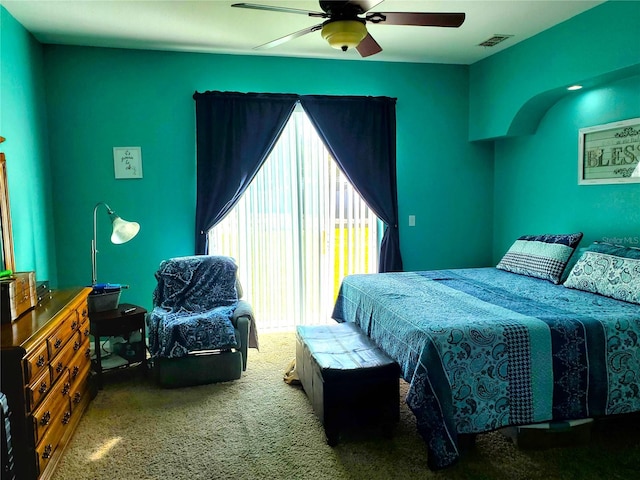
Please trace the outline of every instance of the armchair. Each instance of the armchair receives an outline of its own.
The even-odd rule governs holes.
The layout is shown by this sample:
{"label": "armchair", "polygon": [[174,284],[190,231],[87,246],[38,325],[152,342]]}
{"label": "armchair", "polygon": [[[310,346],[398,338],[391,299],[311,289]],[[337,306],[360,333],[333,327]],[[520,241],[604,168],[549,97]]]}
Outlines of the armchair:
{"label": "armchair", "polygon": [[254,316],[250,305],[242,299],[242,289],[237,276],[237,266],[231,257],[202,255],[175,258],[163,261],[155,274],[157,285],[153,295],[153,309],[147,316],[147,322],[153,375],[160,385],[166,387],[179,387],[234,380],[240,378],[247,365],[247,352],[250,347],[258,347]]}

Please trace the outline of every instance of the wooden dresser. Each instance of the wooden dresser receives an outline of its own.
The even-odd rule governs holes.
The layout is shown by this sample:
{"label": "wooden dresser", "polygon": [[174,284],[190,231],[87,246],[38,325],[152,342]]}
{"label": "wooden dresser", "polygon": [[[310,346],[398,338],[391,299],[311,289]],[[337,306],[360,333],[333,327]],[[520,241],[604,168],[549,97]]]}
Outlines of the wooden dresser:
{"label": "wooden dresser", "polygon": [[28,312],[12,323],[1,325],[1,365],[0,390],[6,395],[11,413],[11,433],[16,472],[16,478],[22,480],[49,479],[91,398],[89,392],[90,355],[89,326],[87,298],[91,288],[76,288],[65,290],[53,291],[48,302]]}

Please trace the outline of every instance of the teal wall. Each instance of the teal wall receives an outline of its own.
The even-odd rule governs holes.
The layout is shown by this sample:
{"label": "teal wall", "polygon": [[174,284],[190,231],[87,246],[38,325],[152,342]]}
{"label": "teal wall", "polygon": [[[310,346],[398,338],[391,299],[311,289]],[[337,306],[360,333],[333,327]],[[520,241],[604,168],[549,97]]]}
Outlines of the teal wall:
{"label": "teal wall", "polygon": [[470,66],[470,122],[469,139],[474,140],[498,138],[509,135],[534,134],[541,118],[552,105],[566,94],[566,87],[578,83],[590,88],[608,83],[613,80],[640,73],[640,4],[636,1],[610,1]]}
{"label": "teal wall", "polygon": [[[471,66],[470,71],[470,139],[475,140],[491,140],[494,147],[494,198],[493,263],[497,262],[517,237],[526,234],[584,232],[583,247],[595,240],[620,239],[640,245],[640,184],[578,186],[578,129],[640,116],[640,3],[610,1]],[[584,85],[584,90],[569,92],[565,87],[576,83]]]}
{"label": "teal wall", "polygon": [[[397,97],[397,153],[402,249],[406,269],[417,269],[487,264],[491,254],[492,194],[491,146],[470,144],[467,140],[468,124],[468,68],[464,66],[310,60],[269,57],[214,55],[54,46],[44,47],[51,159],[56,165],[52,172],[57,233],[57,258],[60,266],[58,279],[61,286],[89,282],[90,275],[89,253],[93,208],[97,201],[105,201],[124,218],[141,223],[141,234],[126,245],[112,246],[107,239],[108,220],[102,212],[99,217],[98,280],[131,284],[131,289],[123,294],[123,299],[149,306],[155,281],[153,275],[161,259],[194,252],[195,154],[194,91],[221,90],[318,94],[383,95]],[[141,146],[144,178],[135,180],[114,180],[112,147]],[[407,227],[409,213],[416,216],[417,227]]]}
{"label": "teal wall", "polygon": [[54,224],[52,219],[51,191],[43,64],[43,48],[4,8],[0,6],[0,135],[7,139],[0,147],[6,155],[15,252],[16,269],[22,271],[36,270],[38,280],[56,280],[56,266]]}
{"label": "teal wall", "polygon": [[565,97],[554,105],[542,119],[535,135],[498,140],[495,149],[495,170],[494,261],[498,260],[518,236],[525,234],[584,232],[581,246],[586,246],[596,240],[607,241],[640,247],[640,184],[592,185],[578,185],[578,129],[640,116],[640,76],[634,76],[605,86],[575,93]]}

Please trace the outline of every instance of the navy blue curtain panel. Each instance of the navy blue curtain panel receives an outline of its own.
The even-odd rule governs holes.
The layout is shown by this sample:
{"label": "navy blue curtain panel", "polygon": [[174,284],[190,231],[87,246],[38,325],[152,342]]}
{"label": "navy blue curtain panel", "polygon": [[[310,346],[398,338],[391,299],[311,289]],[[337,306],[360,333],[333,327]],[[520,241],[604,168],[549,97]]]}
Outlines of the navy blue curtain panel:
{"label": "navy blue curtain panel", "polygon": [[396,99],[387,97],[337,96],[301,96],[301,103],[325,144],[349,180],[367,204],[387,226],[382,241],[379,259],[379,272],[403,271],[403,265],[401,256],[398,223],[397,183],[396,170],[396,118],[395,111]]}
{"label": "navy blue curtain panel", "polygon": [[326,146],[350,181],[368,205],[386,225],[381,247],[379,272],[403,271],[399,239],[396,170],[396,99],[385,97],[320,96],[300,96],[292,94],[267,94],[208,91],[194,94],[196,106],[197,173],[196,236],[196,254],[205,254],[207,250],[207,231],[218,223],[233,208],[253,179],[273,148],[299,100]]}
{"label": "navy blue curtain panel", "polygon": [[209,91],[201,93],[195,92],[194,97],[196,105],[197,177],[196,224],[196,254],[205,254],[207,250],[207,231],[216,224],[233,208],[255,176],[273,148],[292,113],[298,99],[298,95],[224,92]]}

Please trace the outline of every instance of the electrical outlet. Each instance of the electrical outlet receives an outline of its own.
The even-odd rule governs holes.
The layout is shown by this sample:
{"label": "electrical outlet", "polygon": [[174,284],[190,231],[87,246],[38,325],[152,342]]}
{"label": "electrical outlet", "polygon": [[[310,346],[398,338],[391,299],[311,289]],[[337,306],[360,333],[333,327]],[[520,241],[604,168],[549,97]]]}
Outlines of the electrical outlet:
{"label": "electrical outlet", "polygon": [[411,226],[415,226],[415,215],[409,215],[408,221],[408,225]]}

